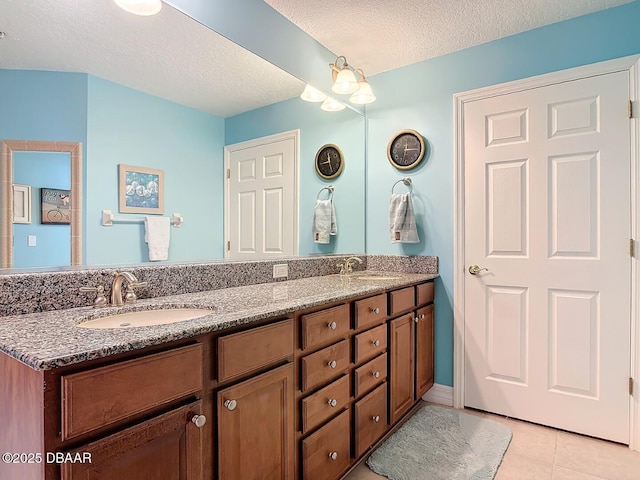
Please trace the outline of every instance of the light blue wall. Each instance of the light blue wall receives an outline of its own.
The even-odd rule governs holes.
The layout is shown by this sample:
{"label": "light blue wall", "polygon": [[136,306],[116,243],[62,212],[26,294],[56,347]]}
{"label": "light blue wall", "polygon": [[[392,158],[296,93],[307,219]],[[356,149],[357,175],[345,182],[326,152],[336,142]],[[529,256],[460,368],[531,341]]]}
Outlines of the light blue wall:
{"label": "light blue wall", "polygon": [[[66,224],[43,224],[41,220],[41,198],[40,191],[41,187],[67,190],[71,188],[70,182],[71,174],[71,162],[69,153],[47,152],[15,151],[13,155],[14,164],[13,173],[13,183],[31,185],[31,224],[13,224],[14,243],[13,248],[13,266],[17,268],[43,266],[57,266],[70,264],[70,226]],[[36,236],[36,247],[28,247],[28,236]]]}
{"label": "light blue wall", "polygon": [[[402,253],[439,256],[441,276],[436,285],[436,383],[452,386],[453,374],[453,202],[454,196],[453,175],[453,97],[455,93],[614,58],[640,53],[640,30],[637,25],[640,14],[640,1],[552,25],[367,78],[379,99],[368,107],[368,142],[367,253],[388,254]],[[405,175],[392,168],[386,158],[386,143],[397,130],[414,128],[425,136],[429,144],[429,157],[420,167],[410,172],[414,182],[414,196],[422,237],[421,244],[404,246],[390,244],[386,236],[387,221],[384,213],[388,207],[388,197],[378,193],[388,191],[391,183]]]}
{"label": "light blue wall", "polygon": [[[301,255],[320,253],[361,253],[365,252],[364,237],[364,191],[365,166],[364,117],[347,110],[329,113],[321,110],[319,104],[305,102],[297,98],[258,109],[226,119],[226,145],[300,128],[300,166],[299,205],[300,244],[299,251]],[[327,245],[313,243],[312,230],[313,208],[319,191],[327,185],[333,185],[335,189],[333,198],[337,221],[338,233]],[[345,157],[345,166],[341,175],[332,181],[324,180],[315,173],[315,154],[320,147],[328,142],[339,146]],[[327,198],[325,190],[320,198]]]}
{"label": "light blue wall", "polygon": [[181,228],[172,228],[168,261],[196,261],[223,257],[223,166],[224,120],[93,76],[89,76],[88,87],[86,200],[87,264],[135,263],[148,261],[148,250],[144,240],[144,224],[115,224],[111,227],[101,226],[101,210],[108,209],[121,218],[142,218],[144,216],[118,213],[118,163],[164,170],[165,192],[164,199],[165,217],[179,212],[186,220]]}

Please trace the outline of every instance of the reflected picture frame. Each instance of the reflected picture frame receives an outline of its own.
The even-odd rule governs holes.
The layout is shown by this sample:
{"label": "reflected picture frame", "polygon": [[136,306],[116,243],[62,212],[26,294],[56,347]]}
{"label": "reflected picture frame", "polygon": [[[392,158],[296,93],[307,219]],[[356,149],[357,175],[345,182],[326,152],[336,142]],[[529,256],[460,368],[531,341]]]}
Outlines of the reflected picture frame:
{"label": "reflected picture frame", "polygon": [[15,224],[31,224],[31,188],[29,185],[17,184],[12,184],[13,194],[13,215],[12,222]]}
{"label": "reflected picture frame", "polygon": [[45,188],[40,188],[41,206],[41,223],[44,225],[69,225],[71,222],[71,190],[67,189]]}
{"label": "reflected picture frame", "polygon": [[119,180],[119,213],[164,214],[164,174],[163,170],[152,168],[118,164]]}

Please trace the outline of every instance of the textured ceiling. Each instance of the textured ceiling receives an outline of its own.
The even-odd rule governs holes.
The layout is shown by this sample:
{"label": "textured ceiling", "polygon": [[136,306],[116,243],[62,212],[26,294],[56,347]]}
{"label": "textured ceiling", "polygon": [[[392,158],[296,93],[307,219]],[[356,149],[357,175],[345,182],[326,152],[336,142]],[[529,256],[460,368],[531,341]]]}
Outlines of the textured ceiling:
{"label": "textured ceiling", "polygon": [[269,4],[328,49],[346,57],[349,63],[371,75],[421,61],[531,29],[633,1],[631,0],[365,0],[264,0]]}
{"label": "textured ceiling", "polygon": [[109,0],[0,0],[0,30],[8,34],[0,42],[0,68],[63,71],[90,73],[120,84],[224,117],[294,97],[300,94],[305,85],[300,81],[165,4],[158,15],[151,17],[140,17],[126,13]]}
{"label": "textured ceiling", "polygon": [[[225,117],[297,96],[304,86],[300,81],[199,24],[166,4],[157,16],[139,17],[126,13],[109,0],[0,0],[0,30],[8,34],[0,43],[0,68],[84,72],[220,116]],[[348,58],[350,62],[370,75],[413,63],[540,26],[629,2],[622,0],[265,0],[269,4],[330,50]]]}

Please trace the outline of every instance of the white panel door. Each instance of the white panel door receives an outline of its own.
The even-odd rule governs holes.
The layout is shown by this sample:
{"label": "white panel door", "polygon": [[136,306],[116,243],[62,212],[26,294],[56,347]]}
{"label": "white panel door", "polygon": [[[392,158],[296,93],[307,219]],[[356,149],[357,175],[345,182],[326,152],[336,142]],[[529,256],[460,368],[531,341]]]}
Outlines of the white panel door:
{"label": "white panel door", "polygon": [[261,138],[246,145],[227,147],[228,176],[227,183],[227,202],[225,214],[227,219],[227,258],[262,258],[282,256],[291,256],[296,254],[296,218],[297,214],[296,181],[296,139],[291,137],[279,140],[267,137],[262,144]]}
{"label": "white panel door", "polygon": [[[629,73],[618,72],[465,103],[464,112],[465,242],[465,405],[522,419],[624,443],[629,443],[630,303],[630,173]],[[472,264],[484,269],[474,275],[467,270]]]}

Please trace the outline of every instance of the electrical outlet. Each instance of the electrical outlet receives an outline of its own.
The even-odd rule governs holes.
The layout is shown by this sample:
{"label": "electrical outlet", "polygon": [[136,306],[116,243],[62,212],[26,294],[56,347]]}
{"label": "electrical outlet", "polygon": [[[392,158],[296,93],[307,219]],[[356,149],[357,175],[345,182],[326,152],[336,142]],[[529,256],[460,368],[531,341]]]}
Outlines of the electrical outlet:
{"label": "electrical outlet", "polygon": [[286,264],[275,264],[273,267],[273,278],[283,278],[288,277],[288,264],[284,263]]}

